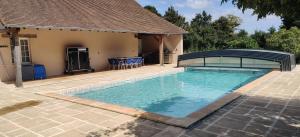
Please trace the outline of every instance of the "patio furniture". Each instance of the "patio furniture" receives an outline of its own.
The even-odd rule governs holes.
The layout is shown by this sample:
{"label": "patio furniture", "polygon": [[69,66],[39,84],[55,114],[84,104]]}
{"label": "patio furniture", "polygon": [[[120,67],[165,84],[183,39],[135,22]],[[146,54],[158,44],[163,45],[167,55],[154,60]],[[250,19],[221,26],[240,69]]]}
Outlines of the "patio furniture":
{"label": "patio furniture", "polygon": [[110,58],[109,60],[108,58],[109,65],[109,69],[114,69],[112,70],[116,69],[117,65],[118,67],[118,64],[115,59]]}
{"label": "patio furniture", "polygon": [[127,67],[133,68],[134,63],[134,59],[132,58],[128,58],[127,61]]}
{"label": "patio furniture", "polygon": [[127,58],[123,57],[119,57],[121,58],[117,58],[118,65],[119,69],[126,69],[127,62]]}
{"label": "patio furniture", "polygon": [[136,68],[139,67],[140,62],[140,58],[134,58],[135,62],[134,65]]}
{"label": "patio furniture", "polygon": [[116,58],[109,58],[108,60],[109,64],[109,68],[112,69],[116,69],[114,68],[121,69],[135,68],[143,66],[144,62],[144,59],[141,57],[118,57]]}

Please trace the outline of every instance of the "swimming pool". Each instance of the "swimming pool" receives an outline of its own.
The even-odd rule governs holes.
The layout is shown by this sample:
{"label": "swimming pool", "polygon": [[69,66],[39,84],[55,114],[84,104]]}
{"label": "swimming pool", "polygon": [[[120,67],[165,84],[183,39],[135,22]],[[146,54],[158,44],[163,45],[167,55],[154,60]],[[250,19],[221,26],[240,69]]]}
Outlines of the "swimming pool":
{"label": "swimming pool", "polygon": [[246,70],[200,69],[187,69],[183,72],[179,72],[175,74],[170,74],[142,80],[129,82],[125,82],[116,86],[101,88],[95,88],[72,94],[72,96],[108,103],[142,110],[167,116],[177,118],[183,118],[196,111],[212,103],[218,99],[240,87],[252,81],[265,74],[270,71],[264,70]]}

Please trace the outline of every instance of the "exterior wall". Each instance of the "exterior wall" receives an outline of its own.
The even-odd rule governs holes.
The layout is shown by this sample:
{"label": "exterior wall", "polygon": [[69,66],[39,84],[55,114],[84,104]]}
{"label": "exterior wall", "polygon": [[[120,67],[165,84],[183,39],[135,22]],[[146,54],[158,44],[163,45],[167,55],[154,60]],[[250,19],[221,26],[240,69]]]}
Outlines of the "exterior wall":
{"label": "exterior wall", "polygon": [[142,39],[142,52],[145,53],[158,52],[159,48],[159,41],[156,41],[158,40],[154,38],[155,34],[154,36],[144,36]]}
{"label": "exterior wall", "polygon": [[167,48],[170,52],[172,60],[171,63],[173,64],[177,64],[178,56],[183,54],[183,35],[171,35],[166,37],[165,36],[164,44],[165,48]]}
{"label": "exterior wall", "polygon": [[[183,36],[181,35],[170,35],[164,37],[164,48],[169,50],[171,52],[169,53],[171,56],[171,62],[172,64],[176,64],[177,63],[178,55],[184,54],[183,53]],[[159,41],[153,37],[155,37],[155,35],[151,36],[149,36],[143,37],[142,44],[142,49],[143,53],[159,52]]]}
{"label": "exterior wall", "polygon": [[[74,44],[79,44],[85,47],[89,48],[89,52],[91,67],[97,71],[106,69],[108,65],[107,59],[111,57],[131,57],[138,56],[138,40],[133,33],[121,33],[99,32],[80,31],[54,30],[38,30],[26,29],[20,31],[20,34],[36,34],[37,38],[29,38],[32,63],[37,64],[41,64],[45,65],[48,76],[62,75],[64,71],[65,65],[65,49],[67,45]],[[0,51],[4,62],[0,66],[0,75],[2,81],[12,80],[15,76],[14,67],[11,60],[11,56],[10,47],[6,48],[1,48]],[[9,39],[0,37],[0,45],[9,45]]]}
{"label": "exterior wall", "polygon": [[8,46],[9,47],[1,48],[0,49],[0,75],[1,81],[8,81],[14,78],[15,78],[15,67],[12,63],[11,53],[10,42],[9,38],[2,38],[0,35],[0,45]]}

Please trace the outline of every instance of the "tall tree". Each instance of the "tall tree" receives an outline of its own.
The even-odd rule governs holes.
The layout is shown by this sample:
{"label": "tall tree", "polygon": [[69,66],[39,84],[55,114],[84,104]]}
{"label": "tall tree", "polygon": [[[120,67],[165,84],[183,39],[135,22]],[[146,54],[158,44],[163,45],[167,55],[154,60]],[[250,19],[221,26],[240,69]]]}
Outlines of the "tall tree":
{"label": "tall tree", "polygon": [[280,17],[281,17],[283,24],[285,28],[289,29],[293,26],[300,26],[300,1],[298,0],[222,0],[222,3],[227,2],[231,2],[244,12],[244,11],[248,9],[252,9],[253,10],[253,14],[257,14],[259,19],[266,17],[268,15],[274,14]]}
{"label": "tall tree", "polygon": [[267,39],[267,43],[268,47],[270,47],[275,50],[278,50],[293,53],[296,55],[298,64],[300,61],[300,29],[296,28],[297,27],[292,27],[290,30],[282,29],[275,33]]}
{"label": "tall tree", "polygon": [[204,11],[201,13],[196,14],[195,18],[193,20],[192,18],[191,25],[192,27],[197,28],[197,27],[200,28],[199,26],[206,26],[210,25],[212,20],[212,16],[211,15],[206,13],[206,11]]}
{"label": "tall tree", "polygon": [[276,32],[276,28],[274,27],[270,27],[268,30],[268,31],[270,34],[274,34]]}
{"label": "tall tree", "polygon": [[194,49],[203,50],[207,50],[213,47],[215,42],[215,37],[214,30],[212,27],[212,16],[203,11],[202,13],[196,14],[195,18],[191,21],[190,29],[191,29],[190,33],[194,33],[190,35],[193,35],[193,43]]}
{"label": "tall tree", "polygon": [[251,38],[255,40],[256,40],[257,44],[258,42],[259,47],[263,48],[267,48],[266,45],[266,40],[269,34],[263,31],[255,31],[254,34],[251,35]]}
{"label": "tall tree", "polygon": [[259,47],[259,46],[256,40],[251,38],[251,37],[248,36],[248,32],[246,30],[242,29],[237,33],[236,32],[232,39],[230,39],[226,42],[229,48],[234,48],[234,49],[238,48],[247,49],[258,49]]}
{"label": "tall tree", "polygon": [[246,30],[242,29],[237,33],[237,37],[247,37],[248,36],[248,32]]}
{"label": "tall tree", "polygon": [[144,7],[144,8],[157,15],[161,17],[162,16],[154,6],[148,5]]}
{"label": "tall tree", "polygon": [[187,21],[186,23],[186,18],[178,13],[177,9],[176,11],[175,9],[172,5],[171,7],[169,7],[167,11],[165,13],[163,17],[168,21],[174,24],[179,27],[183,28],[184,29],[188,29],[188,25],[189,25]]}
{"label": "tall tree", "polygon": [[239,17],[232,15],[228,15],[226,16],[222,16],[218,19],[213,22],[213,26],[216,32],[217,37],[217,41],[216,46],[218,46],[217,49],[223,49],[228,48],[228,46],[227,42],[233,39],[234,33],[237,28],[241,23],[241,19]]}

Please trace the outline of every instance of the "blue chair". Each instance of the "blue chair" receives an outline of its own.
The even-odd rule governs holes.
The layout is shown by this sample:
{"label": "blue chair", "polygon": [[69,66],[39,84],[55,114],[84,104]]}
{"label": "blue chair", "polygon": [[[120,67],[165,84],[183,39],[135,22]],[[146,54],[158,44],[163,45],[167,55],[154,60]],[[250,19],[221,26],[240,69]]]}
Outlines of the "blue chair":
{"label": "blue chair", "polygon": [[132,70],[134,63],[134,59],[132,58],[128,58],[127,61],[127,67],[130,67]]}
{"label": "blue chair", "polygon": [[144,58],[142,58],[142,62],[141,66],[144,66]]}
{"label": "blue chair", "polygon": [[115,68],[117,65],[117,63],[115,59],[111,58],[108,59],[109,65],[110,70],[111,69],[115,69]]}
{"label": "blue chair", "polygon": [[119,59],[115,59],[117,60],[118,68],[118,69],[122,69],[125,68],[126,70],[126,59],[122,58],[117,58]]}
{"label": "blue chair", "polygon": [[140,67],[144,65],[144,60],[141,56],[139,60],[141,61],[139,63]]}
{"label": "blue chair", "polygon": [[138,61],[136,57],[132,58],[133,60],[133,64],[132,65],[133,67],[137,67]]}

